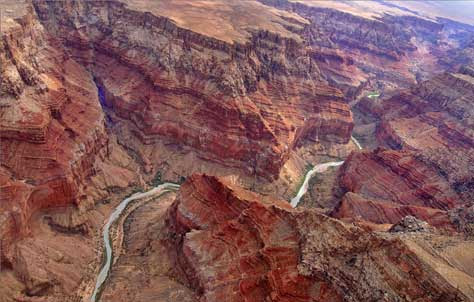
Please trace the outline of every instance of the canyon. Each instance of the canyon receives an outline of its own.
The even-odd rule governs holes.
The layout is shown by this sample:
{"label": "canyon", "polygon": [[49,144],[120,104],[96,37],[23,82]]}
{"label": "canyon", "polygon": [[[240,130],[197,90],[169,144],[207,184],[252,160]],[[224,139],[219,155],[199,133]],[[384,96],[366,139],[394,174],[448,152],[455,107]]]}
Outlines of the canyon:
{"label": "canyon", "polygon": [[[414,7],[400,3],[373,2],[361,10],[357,3],[272,0],[86,1],[0,0],[0,285],[0,301],[90,301],[104,258],[107,270],[95,292],[99,301],[474,301],[474,76],[474,23],[447,11],[441,14],[432,9],[415,13]],[[150,193],[169,181],[177,191],[157,196]]]}
{"label": "canyon", "polygon": [[444,73],[385,100],[379,101],[365,100],[364,108],[379,119],[375,135],[380,147],[371,152],[353,153],[341,169],[340,182],[342,190],[347,192],[334,212],[335,217],[359,217],[370,222],[381,223],[395,223],[408,214],[427,221],[442,228],[455,229],[450,212],[455,208],[471,206],[473,194],[472,148],[474,140],[472,113],[472,101],[474,97],[474,78],[469,68],[462,68],[459,73]]}

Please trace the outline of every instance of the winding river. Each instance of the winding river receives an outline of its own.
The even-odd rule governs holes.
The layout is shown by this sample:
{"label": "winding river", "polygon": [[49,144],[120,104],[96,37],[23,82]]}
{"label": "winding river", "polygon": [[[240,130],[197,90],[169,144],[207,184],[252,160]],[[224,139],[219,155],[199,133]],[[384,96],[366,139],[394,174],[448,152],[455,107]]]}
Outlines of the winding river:
{"label": "winding river", "polygon": [[[306,174],[303,183],[298,191],[296,196],[292,199],[290,203],[293,208],[297,206],[301,199],[303,195],[307,192],[309,184],[309,180],[313,177],[314,174],[319,173],[325,172],[328,168],[342,165],[345,161],[335,161],[333,162],[329,162],[316,165]],[[362,147],[355,137],[351,136],[351,139],[360,151]]]}
{"label": "winding river", "polygon": [[292,199],[290,203],[292,207],[296,207],[300,201],[300,200],[305,193],[306,193],[308,189],[309,181],[315,173],[320,173],[324,172],[330,167],[338,166],[342,165],[345,161],[339,161],[335,162],[329,162],[321,164],[315,165],[305,176],[305,178],[302,185],[298,191],[296,196]]}
{"label": "winding river", "polygon": [[[90,300],[92,302],[96,302],[99,293],[110,272],[113,256],[110,237],[110,228],[112,225],[120,216],[126,208],[129,203],[140,199],[159,196],[166,192],[175,191],[181,187],[177,184],[171,183],[164,183],[146,192],[136,193],[126,198],[115,208],[104,227],[102,235],[106,254],[106,260],[97,278],[94,290]],[[296,208],[302,197],[308,190],[309,181],[314,174],[325,172],[328,168],[342,165],[345,161],[336,161],[332,162],[329,162],[316,165],[306,174],[302,185],[297,194],[291,201],[291,206]],[[362,147],[358,141],[353,137],[350,138],[358,148],[362,150]]]}
{"label": "winding river", "polygon": [[134,201],[140,199],[159,196],[164,193],[177,190],[180,186],[176,184],[172,183],[164,183],[146,192],[136,193],[125,199],[117,206],[110,216],[105,226],[104,226],[102,235],[105,248],[106,256],[106,260],[97,278],[95,288],[90,300],[92,302],[97,302],[97,296],[100,290],[108,276],[111,268],[112,262],[112,250],[110,238],[110,228],[114,222],[118,219],[129,203]]}

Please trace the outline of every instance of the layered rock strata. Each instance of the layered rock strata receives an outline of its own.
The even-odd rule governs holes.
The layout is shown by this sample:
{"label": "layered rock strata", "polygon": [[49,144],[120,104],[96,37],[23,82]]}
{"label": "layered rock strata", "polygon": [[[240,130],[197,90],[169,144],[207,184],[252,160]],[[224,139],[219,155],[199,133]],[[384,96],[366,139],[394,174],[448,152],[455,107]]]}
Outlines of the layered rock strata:
{"label": "layered rock strata", "polygon": [[2,210],[5,223],[2,223],[2,232],[11,233],[1,237],[6,241],[18,235],[11,234],[12,230],[17,230],[21,233],[27,233],[27,223],[32,215],[40,209],[53,206],[64,206],[78,202],[78,197],[87,178],[94,174],[93,164],[97,158],[104,158],[107,153],[106,147],[108,140],[104,125],[104,116],[97,100],[97,90],[92,78],[85,68],[66,55],[59,42],[44,30],[29,6],[29,11],[5,31],[2,31],[1,47],[2,73],[0,114],[1,118],[0,131],[1,144],[0,161]]}
{"label": "layered rock strata", "polygon": [[442,301],[465,301],[468,297],[451,284],[404,242],[395,236],[379,235],[343,223],[311,210],[298,211],[291,209],[287,203],[270,199],[225,183],[214,177],[202,175],[193,175],[182,186],[177,198],[168,213],[168,238],[181,280],[193,288],[203,301],[294,301],[398,301],[403,300]]}
{"label": "layered rock strata", "polygon": [[[143,144],[152,144],[160,140],[194,149],[203,158],[227,166],[240,168],[247,174],[275,178],[289,156],[290,151],[307,139],[328,141],[338,143],[348,143],[353,125],[351,113],[339,90],[331,87],[322,78],[317,65],[305,48],[295,39],[280,36],[276,33],[256,30],[246,44],[225,42],[178,27],[169,18],[130,9],[126,4],[118,2],[76,2],[67,6],[64,2],[49,2],[43,1],[34,3],[42,22],[51,30],[55,31],[75,57],[90,68],[104,95],[104,103],[116,116],[115,123],[125,123]],[[90,16],[76,19],[75,15]]]}
{"label": "layered rock strata", "polygon": [[[71,213],[65,208],[71,206],[85,217],[77,223],[69,221],[49,224],[64,238],[65,247],[53,248],[69,254],[75,244],[85,250],[87,238],[95,231],[98,221],[90,221],[85,211],[94,205],[94,201],[110,197],[110,188],[123,189],[137,182],[137,164],[116,144],[114,136],[106,131],[104,116],[98,97],[98,91],[92,76],[87,69],[68,55],[61,42],[43,27],[39,21],[32,5],[25,2],[2,3],[2,28],[0,44],[0,189],[0,207],[1,283],[22,284],[17,292],[32,296],[45,295],[55,285],[65,292],[75,290],[83,277],[75,275],[70,278],[64,278],[64,271],[72,269],[67,264],[74,263],[82,270],[85,264],[83,257],[78,255],[77,260],[66,260],[69,256],[52,259],[46,242],[52,247],[58,243],[49,232],[37,227],[45,209],[60,208],[66,213]],[[70,234],[82,234],[84,241],[71,239]],[[13,297],[2,289],[1,294],[11,301]],[[16,281],[5,281],[6,276],[11,273]],[[92,257],[91,253],[84,253],[84,257]],[[49,260],[53,264],[43,266]],[[5,12],[18,15],[11,16]]]}
{"label": "layered rock strata", "polygon": [[369,18],[363,14],[358,14],[326,7],[322,4],[314,1],[258,0],[265,4],[299,14],[311,22],[305,26],[302,34],[313,57],[329,82],[343,90],[347,97],[355,98],[369,91],[378,91],[389,92],[399,88],[404,88],[431,77],[433,73],[455,67],[467,59],[466,55],[470,52],[469,42],[474,31],[474,27],[446,19],[431,20],[415,15],[400,15],[384,14],[378,11],[378,16]]}
{"label": "layered rock strata", "polygon": [[474,105],[474,78],[469,72],[471,68],[465,67],[458,73],[445,73],[388,99],[374,102],[365,106],[380,120],[376,132],[379,145],[395,150],[377,149],[372,152],[363,152],[351,155],[341,170],[340,183],[345,191],[351,193],[343,198],[334,215],[338,217],[349,217],[355,214],[365,220],[378,223],[394,223],[404,215],[410,215],[426,220],[434,225],[446,225],[450,216],[447,211],[467,205],[474,195],[472,163],[474,159],[474,125],[473,121]]}

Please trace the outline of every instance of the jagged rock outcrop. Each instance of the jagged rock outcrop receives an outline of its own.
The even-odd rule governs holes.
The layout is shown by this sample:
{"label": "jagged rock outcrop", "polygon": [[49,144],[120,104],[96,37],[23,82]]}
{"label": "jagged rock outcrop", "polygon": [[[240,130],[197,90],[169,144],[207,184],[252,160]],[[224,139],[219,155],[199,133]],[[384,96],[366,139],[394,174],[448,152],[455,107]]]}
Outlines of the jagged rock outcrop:
{"label": "jagged rock outcrop", "polygon": [[[451,224],[447,211],[457,207],[461,207],[471,200],[474,195],[472,162],[474,158],[474,118],[474,78],[469,73],[470,68],[463,68],[460,73],[445,73],[388,99],[374,102],[366,107],[380,120],[376,133],[379,144],[396,150],[377,149],[371,152],[363,152],[351,155],[341,169],[340,182],[345,191],[358,194],[355,199],[352,194],[343,198],[340,204],[333,214],[338,217],[349,217],[353,214],[357,214],[364,220],[379,223],[395,223],[400,216],[409,214],[438,226],[446,226]],[[376,214],[376,208],[385,214],[380,216]],[[367,210],[370,205],[377,205],[371,210]]]}
{"label": "jagged rock outcrop", "polygon": [[343,90],[347,97],[353,98],[372,90],[388,92],[400,88],[406,88],[418,82],[429,78],[435,73],[450,68],[454,68],[462,62],[469,61],[470,48],[469,43],[474,27],[446,19],[439,18],[435,21],[415,15],[402,15],[384,14],[378,10],[377,15],[370,18],[366,15],[329,8],[315,1],[258,0],[264,4],[295,12],[309,20],[310,24],[304,27],[303,34],[313,57],[317,62],[320,69],[330,83]]}
{"label": "jagged rock outcrop", "polygon": [[348,192],[343,197],[339,204],[331,212],[331,216],[340,219],[350,221],[367,222],[375,224],[395,224],[408,215],[414,216],[429,222],[433,226],[452,232],[458,229],[454,227],[447,211],[424,206],[410,205],[406,205],[386,200],[376,200],[364,197],[359,193]]}
{"label": "jagged rock outcrop", "polygon": [[439,171],[437,167],[429,164],[412,151],[378,149],[373,151],[368,151],[351,154],[340,170],[339,183],[345,194],[340,202],[332,212],[332,216],[336,217],[366,221],[378,224],[394,224],[407,215],[412,215],[446,231],[451,231],[455,230],[449,218],[448,211],[462,205],[463,203],[462,193],[455,189]]}
{"label": "jagged rock outcrop", "polygon": [[[457,44],[457,32],[430,21],[386,16],[376,21],[329,9],[312,8],[283,1],[260,1],[296,12],[299,16],[272,8],[265,27],[239,25],[239,41],[210,35],[198,23],[196,31],[142,1],[31,1],[9,4],[15,9],[2,10],[0,52],[0,265],[7,270],[0,278],[15,286],[0,289],[0,300],[37,300],[40,295],[54,301],[73,300],[87,292],[87,279],[94,274],[87,265],[94,262],[93,237],[112,206],[109,199],[122,189],[137,183],[157,172],[157,165],[180,166],[182,172],[172,175],[176,180],[198,168],[193,165],[224,167],[229,180],[245,174],[258,186],[258,176],[265,183],[275,180],[292,152],[303,146],[317,150],[345,148],[354,126],[348,101],[368,89],[405,87],[440,67],[437,60]],[[168,240],[180,279],[205,300],[342,301],[420,300],[427,301],[463,301],[473,297],[465,285],[453,280],[396,234],[374,234],[311,211],[295,211],[285,203],[251,193],[210,176],[191,176],[184,186],[168,217]],[[380,142],[395,149],[353,154],[342,168],[341,182],[345,195],[332,215],[342,219],[357,218],[377,224],[395,223],[409,214],[447,231],[472,232],[472,210],[464,202],[473,196],[472,70],[467,67],[460,72],[443,75],[396,96],[379,106],[366,106],[381,120],[377,133]],[[460,43],[465,49],[443,65],[447,66],[467,62],[472,44]],[[231,1],[237,20],[245,13],[247,1]],[[191,156],[170,159],[175,151],[187,150]],[[44,209],[74,206],[52,212],[43,218]]]}
{"label": "jagged rock outcrop", "polygon": [[397,223],[392,226],[389,230],[391,232],[429,232],[430,230],[429,225],[424,221],[418,219],[412,216],[405,216],[404,218]]}
{"label": "jagged rock outcrop", "polygon": [[[14,237],[28,232],[27,224],[31,216],[40,209],[67,205],[79,202],[78,198],[86,179],[94,173],[93,164],[96,158],[105,158],[108,140],[104,125],[104,116],[97,100],[97,90],[91,76],[83,67],[66,55],[59,42],[42,28],[30,6],[28,12],[2,33],[0,44],[2,83],[0,114],[1,118],[0,127],[1,148],[0,156],[2,180],[0,198],[6,223],[2,223],[2,232],[10,233],[14,229],[19,232]],[[12,236],[1,236],[8,243]]]}
{"label": "jagged rock outcrop", "polygon": [[182,186],[175,202],[168,212],[168,241],[181,279],[206,301],[218,301],[224,299],[228,301],[398,301],[403,300],[444,301],[466,301],[467,297],[449,283],[413,250],[401,240],[394,237],[377,235],[343,223],[311,210],[297,211],[289,207],[288,203],[270,199],[228,184],[212,176],[192,175]]}
{"label": "jagged rock outcrop", "polygon": [[341,172],[340,181],[342,188],[349,192],[362,193],[365,197],[378,200],[392,201],[402,205],[408,205],[430,207],[445,210],[451,209],[461,202],[459,195],[449,184],[434,168],[426,165],[421,161],[417,160],[412,152],[378,149],[372,152],[367,151],[352,154],[341,168]]}
{"label": "jagged rock outcrop", "polygon": [[198,175],[194,175],[181,187],[177,200],[169,211],[170,244],[175,253],[176,262],[188,284],[204,297],[205,301],[218,301],[224,299],[228,301],[264,301],[268,299],[275,301],[341,301],[330,285],[321,280],[304,276],[298,273],[297,267],[299,254],[299,235],[288,215],[291,208],[287,202],[265,201],[257,194],[234,187],[228,186],[215,177]]}
{"label": "jagged rock outcrop", "polygon": [[[132,9],[122,2],[76,2],[70,5],[55,1],[37,1],[35,6],[42,21],[50,30],[55,31],[75,57],[90,68],[105,97],[104,102],[116,118],[114,122],[127,125],[143,144],[152,144],[158,141],[164,141],[185,146],[194,150],[203,158],[223,165],[243,169],[246,174],[275,178],[289,156],[289,152],[308,139],[344,143],[348,142],[353,125],[351,113],[339,90],[331,87],[322,79],[317,65],[300,42],[268,31],[255,31],[247,44],[225,42],[178,27],[169,18]],[[76,15],[89,17],[75,19]]]}
{"label": "jagged rock outcrop", "polygon": [[[29,252],[39,244],[29,237],[34,233],[42,233],[35,229],[34,222],[40,220],[41,212],[47,209],[71,206],[83,209],[90,207],[97,200],[109,195],[106,190],[109,185],[124,189],[136,181],[136,165],[129,163],[130,159],[117,145],[114,138],[106,130],[103,111],[98,100],[98,91],[91,74],[68,54],[57,39],[41,25],[31,4],[11,2],[12,10],[5,10],[20,14],[14,19],[5,14],[2,6],[2,28],[0,44],[0,88],[0,241],[1,249],[0,258],[3,269],[14,272],[17,279],[23,283],[25,293],[32,296],[45,294],[56,283],[61,283],[71,291],[82,280],[76,276],[66,280],[62,277],[64,266],[59,268],[56,264],[43,268],[38,262],[52,257],[46,248]],[[100,179],[104,174],[108,175],[107,180]],[[85,219],[85,223],[91,225],[95,224]],[[6,296],[11,301],[12,297]]]}

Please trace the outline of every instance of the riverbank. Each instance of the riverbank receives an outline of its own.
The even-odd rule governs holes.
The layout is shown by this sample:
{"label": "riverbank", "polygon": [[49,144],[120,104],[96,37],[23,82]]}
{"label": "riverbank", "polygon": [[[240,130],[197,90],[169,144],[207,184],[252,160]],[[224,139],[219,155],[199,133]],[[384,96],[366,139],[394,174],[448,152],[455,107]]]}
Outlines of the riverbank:
{"label": "riverbank", "polygon": [[[123,226],[122,224],[124,220],[122,214],[127,213],[126,209],[129,204],[134,204],[134,201],[140,200],[143,202],[133,208],[135,209],[141,205],[144,201],[158,197],[168,192],[179,189],[179,185],[171,183],[164,183],[146,192],[136,193],[124,199],[115,209],[109,217],[103,229],[102,237],[103,241],[103,245],[105,248],[105,262],[102,267],[97,278],[94,290],[89,301],[96,302],[100,298],[100,294],[103,288],[103,286],[109,275],[111,267],[113,263],[114,254],[113,253],[117,245],[117,239],[119,239],[120,245],[123,240],[123,233],[120,237],[120,231]],[[111,234],[111,228],[117,220],[120,220],[119,226],[115,229],[116,234]],[[112,232],[114,232],[114,228],[112,228]]]}
{"label": "riverbank", "polygon": [[[328,162],[320,164],[315,165],[310,171],[305,174],[304,178],[303,183],[300,187],[295,197],[291,199],[290,203],[292,207],[297,207],[301,200],[303,196],[308,190],[309,186],[309,182],[314,175],[318,173],[322,173],[326,171],[332,167],[337,167],[343,164],[345,161],[331,161],[333,162]],[[355,137],[351,136],[351,140],[358,149],[361,150],[362,146]]]}

